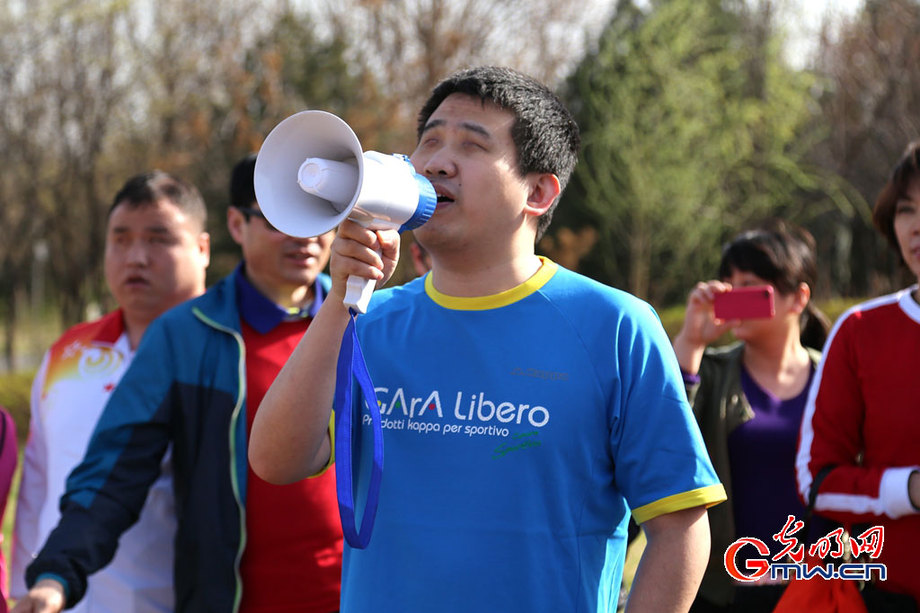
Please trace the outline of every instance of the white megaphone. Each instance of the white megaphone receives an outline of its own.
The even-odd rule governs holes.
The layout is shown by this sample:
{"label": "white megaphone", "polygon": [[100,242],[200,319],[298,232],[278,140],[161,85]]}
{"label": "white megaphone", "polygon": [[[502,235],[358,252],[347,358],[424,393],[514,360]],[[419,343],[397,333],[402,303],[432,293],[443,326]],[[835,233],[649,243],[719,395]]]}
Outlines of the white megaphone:
{"label": "white megaphone", "polygon": [[[388,229],[406,230],[420,226],[430,218],[436,206],[436,194],[430,182],[416,172],[407,156],[382,154],[374,151],[363,152],[359,140],[347,123],[332,113],[311,110],[295,114],[280,122],[267,136],[257,156],[254,173],[255,194],[263,214],[274,227],[286,234],[297,237],[318,236],[336,227],[347,217],[373,230]],[[348,280],[344,304],[365,313],[376,281],[352,276]]]}

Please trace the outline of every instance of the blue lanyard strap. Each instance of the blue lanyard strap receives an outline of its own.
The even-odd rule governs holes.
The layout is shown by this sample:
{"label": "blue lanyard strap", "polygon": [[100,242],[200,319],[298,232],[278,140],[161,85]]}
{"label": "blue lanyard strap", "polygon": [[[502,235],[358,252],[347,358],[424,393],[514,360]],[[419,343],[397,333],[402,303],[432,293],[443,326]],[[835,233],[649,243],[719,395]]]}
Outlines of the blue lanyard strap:
{"label": "blue lanyard strap", "polygon": [[[345,539],[352,548],[365,549],[369,542],[377,510],[383,467],[383,438],[381,418],[375,392],[355,330],[355,311],[351,309],[351,317],[343,337],[337,365],[336,387],[334,400],[335,416],[335,464],[338,504]],[[373,461],[365,506],[360,531],[356,531],[354,490],[353,445],[353,431],[355,419],[360,428],[362,409],[366,404],[372,420],[373,446]],[[360,388],[358,393],[363,395],[362,402],[352,403],[352,388],[355,378]]]}

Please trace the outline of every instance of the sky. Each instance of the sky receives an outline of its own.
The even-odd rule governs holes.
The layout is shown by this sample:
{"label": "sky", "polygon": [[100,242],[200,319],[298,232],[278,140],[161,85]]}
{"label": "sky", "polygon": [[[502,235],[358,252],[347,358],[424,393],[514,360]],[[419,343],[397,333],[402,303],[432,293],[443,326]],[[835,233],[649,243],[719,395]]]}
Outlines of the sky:
{"label": "sky", "polygon": [[807,63],[814,50],[814,42],[821,25],[825,17],[829,18],[831,24],[838,22],[841,18],[853,16],[863,4],[863,0],[781,0],[786,17],[783,21],[788,30],[788,36],[787,57],[793,66],[802,67]]}

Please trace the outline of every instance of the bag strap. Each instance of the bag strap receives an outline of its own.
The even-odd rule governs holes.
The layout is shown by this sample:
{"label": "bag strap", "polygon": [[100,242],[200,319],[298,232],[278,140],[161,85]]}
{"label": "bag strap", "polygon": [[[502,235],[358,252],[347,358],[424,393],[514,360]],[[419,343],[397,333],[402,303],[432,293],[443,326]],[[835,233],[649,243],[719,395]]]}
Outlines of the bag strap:
{"label": "bag strap", "polygon": [[809,489],[809,492],[805,516],[803,519],[803,531],[806,548],[809,542],[811,522],[818,493],[820,486],[829,473],[838,466],[835,465],[828,465],[823,467],[817,472],[813,481]]}
{"label": "bag strap", "polygon": [[806,521],[811,518],[820,486],[831,471],[836,468],[836,465],[829,465],[820,469],[817,473],[810,487],[808,496]]}

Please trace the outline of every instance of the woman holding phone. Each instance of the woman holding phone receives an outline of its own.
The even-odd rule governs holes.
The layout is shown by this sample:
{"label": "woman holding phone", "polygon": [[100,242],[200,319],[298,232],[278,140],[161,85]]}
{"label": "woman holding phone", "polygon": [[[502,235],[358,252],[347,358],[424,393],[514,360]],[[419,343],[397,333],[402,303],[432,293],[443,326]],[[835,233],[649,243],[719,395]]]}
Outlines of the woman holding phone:
{"label": "woman holding phone", "polygon": [[[920,600],[920,575],[917,571],[920,548],[920,379],[916,360],[920,349],[920,288],[916,283],[901,291],[865,302],[844,313],[833,328],[806,407],[797,462],[799,492],[809,492],[820,474],[826,474],[817,487],[815,511],[851,527],[851,536],[858,536],[864,527],[883,526],[884,540],[880,556],[870,561],[887,565],[887,579],[867,585],[862,594],[869,611],[917,611]],[[886,238],[913,280],[920,280],[920,141],[910,145],[876,200],[872,215],[876,227]]]}
{"label": "woman holding phone", "polygon": [[[776,545],[771,536],[781,530],[789,514],[802,518],[805,510],[797,495],[794,469],[797,439],[808,391],[828,329],[828,319],[809,301],[817,273],[813,237],[803,230],[778,223],[773,226],[742,233],[725,246],[717,279],[698,283],[690,293],[683,325],[673,343],[692,405],[716,471],[728,492],[728,502],[709,510],[712,539],[710,562],[691,612],[772,611],[785,586],[767,581],[740,584],[727,575],[722,557],[730,544],[740,537],[756,537],[769,546]],[[730,329],[738,341],[725,347],[708,347]],[[728,292],[757,287],[739,300]],[[759,302],[773,298],[772,316]],[[725,310],[717,319],[715,309],[722,296]],[[743,570],[745,550],[736,558]],[[813,536],[824,526],[813,526]]]}

